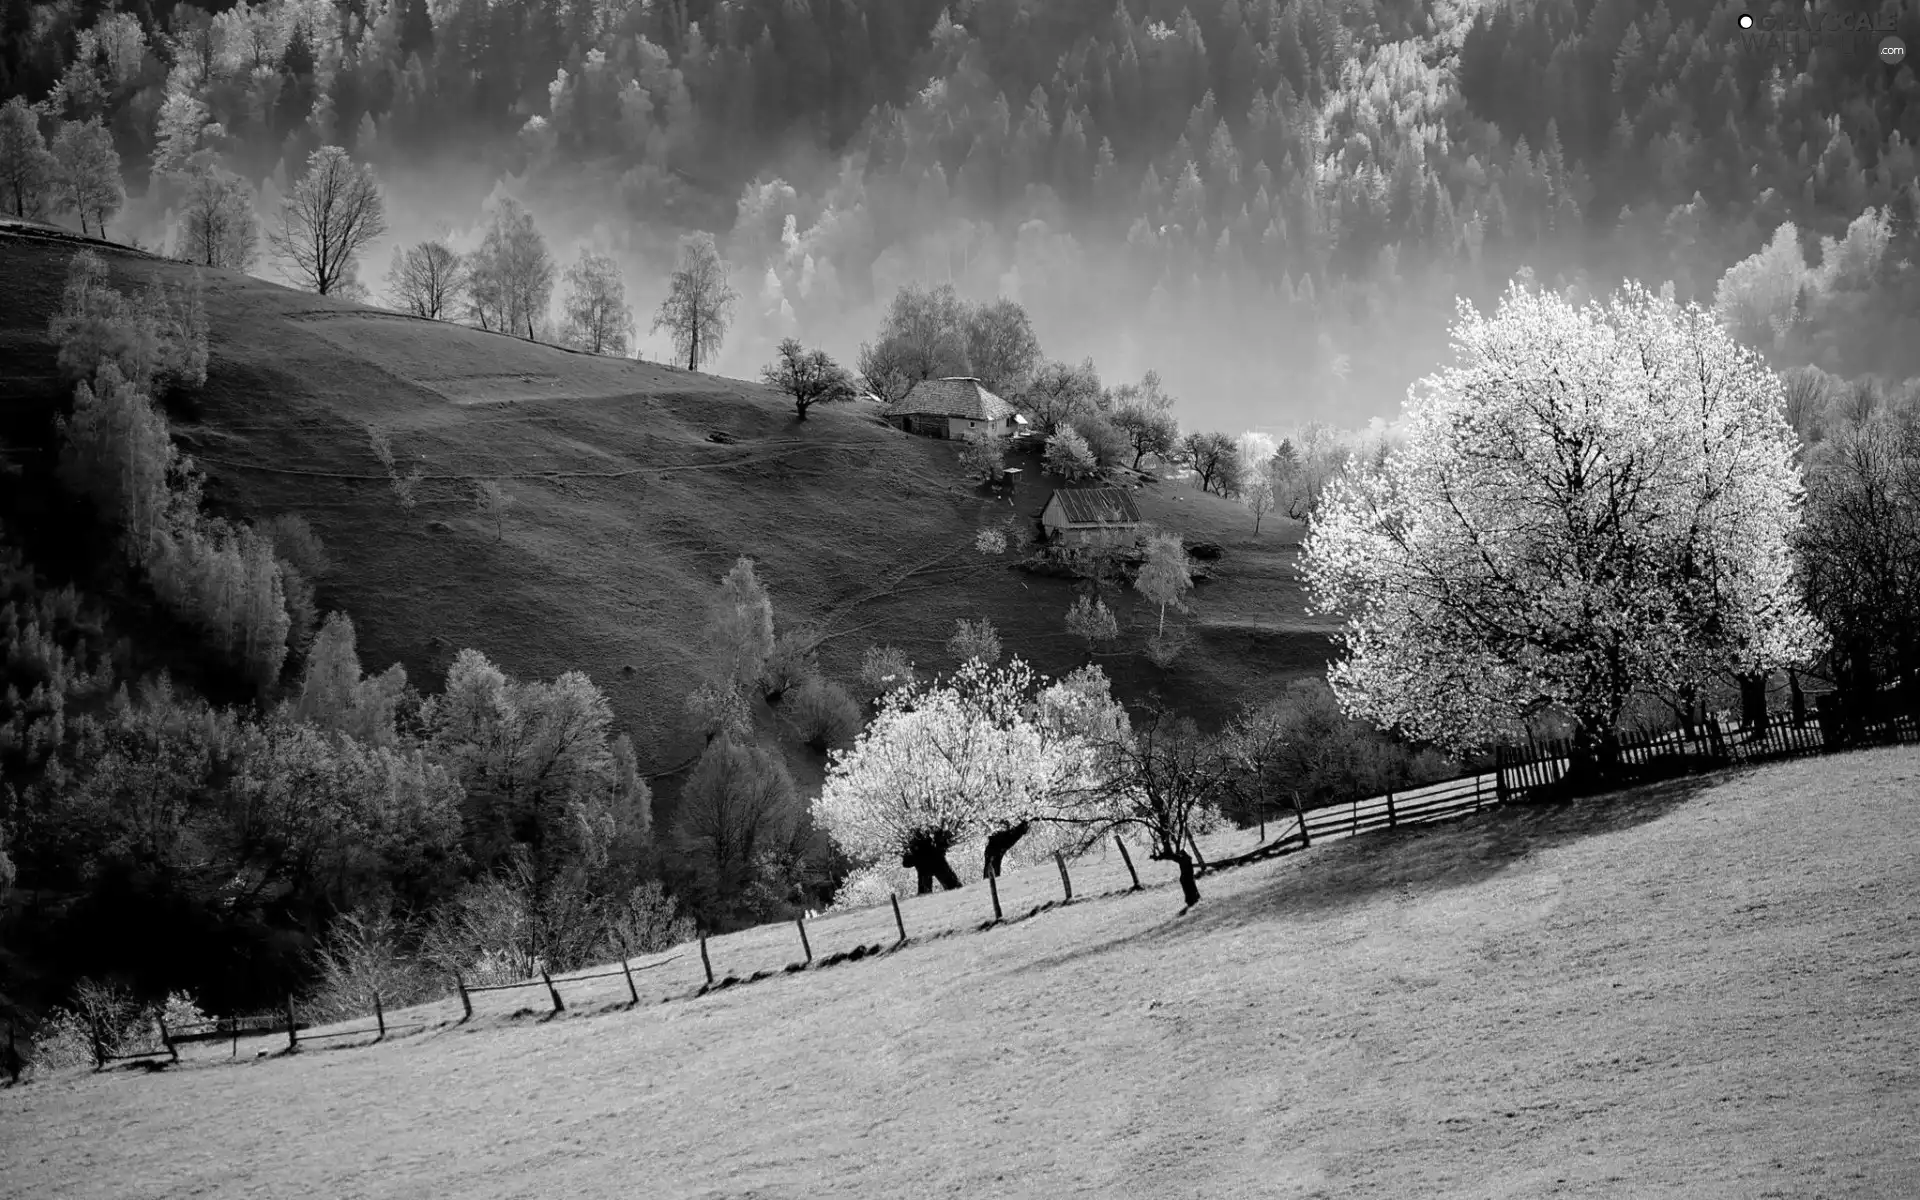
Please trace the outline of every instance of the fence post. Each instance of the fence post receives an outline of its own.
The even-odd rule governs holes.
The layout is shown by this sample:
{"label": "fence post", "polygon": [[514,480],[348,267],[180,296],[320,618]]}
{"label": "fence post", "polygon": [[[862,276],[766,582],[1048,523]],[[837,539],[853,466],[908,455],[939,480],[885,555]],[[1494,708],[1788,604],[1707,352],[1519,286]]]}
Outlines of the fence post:
{"label": "fence post", "polygon": [[462,974],[456,970],[455,974],[461,1002],[463,1006],[463,1022],[471,1019],[473,1014],[469,993],[465,986]]}
{"label": "fence post", "polygon": [[288,1051],[292,1052],[297,1050],[297,1026],[293,995],[289,992],[286,996],[286,1011],[288,1030],[289,1044]]}
{"label": "fence post", "polygon": [[237,1049],[239,1034],[239,1017],[235,1015],[229,1018],[232,1038],[230,1057],[237,1057]]}
{"label": "fence post", "polygon": [[706,986],[710,987],[714,984],[714,979],[708,951],[706,934],[701,934],[700,941],[701,956],[706,978]]}
{"label": "fence post", "polygon": [[1070,903],[1072,899],[1072,889],[1069,874],[1062,855],[1058,850],[1054,855],[1062,881],[1064,894],[1064,903]]}
{"label": "fence post", "polygon": [[796,917],[795,919],[803,949],[806,963],[811,963],[811,955],[810,944],[805,930],[804,917]]}
{"label": "fence post", "polygon": [[542,978],[550,993],[553,1003],[553,1012],[557,1014],[565,1011],[565,1007],[557,990],[547,971],[543,965],[541,972]]}
{"label": "fence post", "polygon": [[89,1015],[91,1040],[96,1062],[96,1070],[103,1069],[106,1063],[106,1055],[104,1038],[101,1030],[97,1011]]}
{"label": "fence post", "polygon": [[1122,838],[1116,834],[1116,844],[1132,880],[1132,890],[1136,891],[1141,890],[1141,885],[1129,853]]}
{"label": "fence post", "polygon": [[904,943],[907,939],[896,893],[890,893],[890,900],[899,936],[899,943]]}
{"label": "fence post", "polygon": [[632,976],[628,958],[622,958],[622,966],[624,975],[629,988],[632,1005],[637,1006],[639,1001],[637,989]]}
{"label": "fence post", "polygon": [[997,880],[995,876],[990,874],[988,878],[994,913],[995,922],[1001,921],[1003,917],[1000,901],[997,892]]}
{"label": "fence post", "polygon": [[1300,804],[1297,791],[1293,791],[1290,795],[1299,825],[1302,848],[1310,848],[1310,843],[1307,821],[1304,811]]}
{"label": "fence post", "polygon": [[1386,803],[1389,829],[1395,828],[1397,823],[1393,792],[1389,789],[1386,793]]}
{"label": "fence post", "polygon": [[175,1045],[166,1024],[164,1010],[157,1015],[157,1021],[163,1044],[170,1056],[171,1061],[178,1063],[179,1056]]}
{"label": "fence post", "polygon": [[386,1033],[383,1006],[379,992],[376,990],[373,995],[374,1006],[378,1030],[377,1040],[384,1040]]}

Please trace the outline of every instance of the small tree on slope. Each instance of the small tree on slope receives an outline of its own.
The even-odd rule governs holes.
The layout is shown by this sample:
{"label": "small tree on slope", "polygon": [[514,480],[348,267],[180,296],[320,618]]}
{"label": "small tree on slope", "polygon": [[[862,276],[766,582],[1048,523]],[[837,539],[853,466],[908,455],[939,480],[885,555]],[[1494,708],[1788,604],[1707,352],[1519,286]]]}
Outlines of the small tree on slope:
{"label": "small tree on slope", "polygon": [[1349,471],[1335,482],[1305,544],[1305,572],[1317,611],[1343,616],[1342,655],[1328,677],[1347,711],[1452,749],[1483,746],[1545,709],[1575,720],[1583,770],[1610,765],[1620,716],[1634,693],[1670,694],[1724,672],[1750,675],[1805,660],[1817,646],[1818,630],[1794,597],[1789,543],[1799,523],[1800,479],[1778,379],[1708,314],[1629,287],[1607,304],[1581,307],[1515,286],[1490,318],[1463,302],[1453,336],[1459,363],[1427,381],[1409,402],[1407,441],[1376,470]]}

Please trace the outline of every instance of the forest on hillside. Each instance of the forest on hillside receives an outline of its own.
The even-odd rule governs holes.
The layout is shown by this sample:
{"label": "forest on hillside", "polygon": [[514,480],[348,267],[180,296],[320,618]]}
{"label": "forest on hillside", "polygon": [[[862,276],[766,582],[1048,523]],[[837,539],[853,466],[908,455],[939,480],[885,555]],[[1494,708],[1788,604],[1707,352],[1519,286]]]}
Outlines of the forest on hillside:
{"label": "forest on hillside", "polygon": [[[1889,217],[1896,263],[1909,258],[1920,201],[1920,81],[1873,61],[1880,28],[1920,41],[1920,15],[1858,0],[1830,6],[1854,32],[1757,44],[1736,29],[1733,8],[1700,0],[1459,3],[1173,0],[669,0],[658,2],[275,0],[251,6],[5,1],[0,96],[25,96],[46,125],[98,119],[111,133],[131,200],[117,227],[160,246],[195,169],[232,169],[270,214],[318,145],[337,144],[381,173],[396,241],[476,225],[483,200],[510,195],[529,206],[556,243],[580,242],[614,254],[643,301],[660,294],[673,237],[696,227],[716,233],[742,296],[740,323],[716,369],[750,377],[787,333],[850,358],[900,284],[950,281],[967,297],[1021,300],[1053,354],[1125,379],[1153,368],[1205,423],[1278,428],[1316,417],[1354,426],[1393,412],[1409,381],[1436,364],[1455,294],[1488,301],[1518,269],[1601,293],[1630,278],[1711,303],[1720,275],[1791,220],[1810,249],[1870,208]],[[1912,339],[1898,336],[1920,293],[1903,271],[1826,341],[1780,350],[1832,370],[1913,373]],[[359,270],[377,291],[384,245]]]}

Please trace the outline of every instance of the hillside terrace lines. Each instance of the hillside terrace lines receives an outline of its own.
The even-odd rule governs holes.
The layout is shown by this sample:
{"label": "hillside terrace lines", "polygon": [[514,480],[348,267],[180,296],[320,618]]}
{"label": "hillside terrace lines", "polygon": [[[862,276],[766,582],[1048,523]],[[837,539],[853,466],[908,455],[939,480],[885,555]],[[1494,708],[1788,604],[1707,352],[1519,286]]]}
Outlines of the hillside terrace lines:
{"label": "hillside terrace lines", "polygon": [[[606,471],[552,469],[455,473],[423,473],[419,478],[424,482],[473,482],[490,479],[603,479],[610,480],[687,471],[724,470],[751,466],[788,458],[798,454],[836,451],[859,452],[865,447],[846,443],[798,443],[785,448],[762,449],[756,445],[749,452],[710,462],[635,466]],[[389,477],[384,473],[329,472],[257,462],[248,462],[197,455],[194,461],[207,465],[292,476],[385,483]]]}

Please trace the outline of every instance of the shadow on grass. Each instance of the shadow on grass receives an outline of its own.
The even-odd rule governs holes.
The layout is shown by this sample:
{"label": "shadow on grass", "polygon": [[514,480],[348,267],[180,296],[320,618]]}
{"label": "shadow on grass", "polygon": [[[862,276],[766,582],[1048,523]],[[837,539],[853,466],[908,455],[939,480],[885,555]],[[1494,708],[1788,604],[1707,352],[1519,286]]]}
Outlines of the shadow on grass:
{"label": "shadow on grass", "polygon": [[[1725,779],[1723,774],[1666,781],[1625,791],[1561,801],[1503,806],[1454,820],[1431,822],[1318,845],[1284,860],[1285,865],[1261,885],[1223,898],[1208,898],[1206,876],[1202,876],[1202,902],[1152,927],[1021,965],[1018,970],[1065,964],[1131,946],[1163,944],[1221,930],[1304,914],[1330,914],[1363,904],[1382,894],[1412,889],[1427,892],[1482,882],[1530,854],[1592,836],[1625,830],[1657,820]],[[1257,870],[1273,865],[1256,863],[1235,870]]]}

